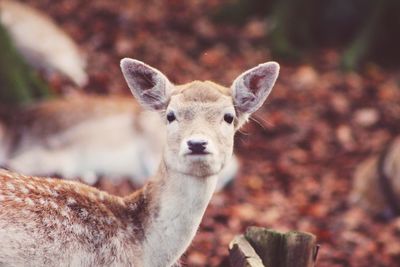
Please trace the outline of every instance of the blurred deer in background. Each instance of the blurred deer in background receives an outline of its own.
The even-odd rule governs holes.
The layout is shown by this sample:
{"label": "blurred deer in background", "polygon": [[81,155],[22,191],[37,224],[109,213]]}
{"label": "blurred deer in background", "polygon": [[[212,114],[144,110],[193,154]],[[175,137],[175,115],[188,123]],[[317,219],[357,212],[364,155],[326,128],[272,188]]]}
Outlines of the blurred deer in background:
{"label": "blurred deer in background", "polygon": [[133,182],[144,184],[144,179],[155,172],[162,151],[160,147],[163,143],[162,134],[164,125],[158,115],[141,109],[137,103],[126,97],[107,96],[109,97],[91,96],[83,94],[62,99],[47,100],[3,114],[3,144],[0,149],[4,153],[2,164],[13,170],[31,175],[47,176],[55,174],[71,178],[82,178],[86,183],[93,184],[96,180],[96,175],[104,175],[108,178],[113,179],[120,177],[132,177]]}
{"label": "blurred deer in background", "polygon": [[88,81],[88,76],[85,70],[86,65],[86,61],[85,57],[73,40],[45,13],[26,4],[18,1],[0,0],[0,23],[6,28],[18,51],[22,54],[26,61],[37,68],[46,70],[46,72],[59,72],[63,74],[80,86],[84,86]]}
{"label": "blurred deer in background", "polygon": [[[137,185],[143,185],[149,176],[154,175],[157,170],[165,141],[163,135],[165,124],[158,114],[141,108],[136,102],[127,97],[105,96],[95,96],[79,94],[62,99],[55,99],[43,101],[17,110],[7,109],[0,118],[0,164],[15,171],[31,175],[47,176],[56,174],[71,179],[81,178],[85,183],[92,184],[96,182],[99,175],[103,175],[108,179],[115,180],[127,177]],[[234,156],[221,173],[217,186],[219,190],[235,176],[238,166]]]}
{"label": "blurred deer in background", "polygon": [[183,85],[175,86],[159,71],[139,61],[124,58],[121,63],[122,71],[132,92],[142,105],[159,113],[165,125],[165,144],[157,173],[142,189],[124,198],[113,196],[88,186],[75,182],[46,178],[27,177],[6,171],[0,171],[0,265],[9,266],[170,266],[176,262],[188,246],[193,238],[210,199],[215,189],[219,173],[232,155],[235,132],[245,123],[249,116],[261,106],[269,94],[278,76],[279,64],[272,62],[262,64],[241,74],[233,83],[231,89],[226,88],[208,81],[202,82],[196,81]]}
{"label": "blurred deer in background", "polygon": [[358,204],[373,215],[381,215],[387,218],[395,216],[400,216],[400,137],[398,137],[378,156],[372,157],[366,160],[359,165],[355,173],[353,189],[351,196],[351,201]]}

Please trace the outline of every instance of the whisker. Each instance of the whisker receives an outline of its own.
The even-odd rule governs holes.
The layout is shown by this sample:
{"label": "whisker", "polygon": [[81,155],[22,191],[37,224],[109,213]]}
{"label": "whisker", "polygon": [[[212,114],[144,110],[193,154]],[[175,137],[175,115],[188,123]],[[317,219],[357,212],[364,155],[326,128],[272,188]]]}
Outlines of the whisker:
{"label": "whisker", "polygon": [[248,118],[253,121],[258,125],[264,130],[267,128],[260,122],[256,119],[252,117]]}
{"label": "whisker", "polygon": [[251,134],[251,133],[243,131],[244,130],[239,129],[238,132],[243,135],[248,136]]}
{"label": "whisker", "polygon": [[269,122],[261,117],[259,116],[254,115],[249,118],[249,119],[253,121],[257,124],[262,127],[263,130],[267,130],[265,129],[269,127],[266,127],[266,125],[270,127],[271,127],[275,126],[270,122]]}

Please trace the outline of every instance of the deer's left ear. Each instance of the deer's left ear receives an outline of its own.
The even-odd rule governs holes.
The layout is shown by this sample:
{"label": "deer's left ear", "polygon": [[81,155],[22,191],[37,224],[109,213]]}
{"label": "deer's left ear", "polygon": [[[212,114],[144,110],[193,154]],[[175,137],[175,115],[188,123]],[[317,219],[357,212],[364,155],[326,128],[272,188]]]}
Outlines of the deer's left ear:
{"label": "deer's left ear", "polygon": [[271,91],[277,79],[279,72],[279,64],[275,62],[268,62],[259,65],[253,68],[248,70],[237,77],[234,81],[232,85],[232,92],[234,104],[238,111],[242,113],[249,114],[254,112],[261,107]]}

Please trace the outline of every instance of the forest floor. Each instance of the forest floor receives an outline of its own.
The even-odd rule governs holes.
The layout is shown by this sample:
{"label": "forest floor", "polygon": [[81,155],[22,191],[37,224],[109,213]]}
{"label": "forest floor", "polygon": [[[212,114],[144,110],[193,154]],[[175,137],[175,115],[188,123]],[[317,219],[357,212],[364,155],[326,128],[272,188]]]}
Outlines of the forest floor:
{"label": "forest floor", "polygon": [[[387,221],[375,219],[349,201],[355,167],[364,159],[380,151],[388,141],[400,132],[400,91],[396,73],[389,73],[373,65],[367,66],[362,73],[341,73],[338,66],[340,53],[328,50],[319,52],[305,65],[282,64],[282,70],[276,86],[267,102],[236,138],[236,151],[242,166],[234,182],[212,198],[197,235],[182,260],[185,266],[228,266],[228,244],[234,236],[244,231],[247,226],[256,225],[284,231],[293,229],[315,233],[321,246],[317,267],[347,266],[358,267],[377,266],[400,266],[400,218]],[[88,59],[89,84],[84,89],[77,89],[58,76],[49,77],[52,87],[62,95],[75,90],[82,90],[88,93],[113,94],[130,94],[119,68],[119,60],[125,56],[139,59],[161,70],[175,83],[184,83],[194,79],[215,81],[228,86],[236,76],[246,69],[271,59],[265,34],[268,30],[268,22],[260,18],[251,18],[243,25],[235,25],[211,22],[210,18],[220,6],[219,0],[128,1],[31,0],[25,1],[46,12],[65,29],[82,48]],[[134,188],[128,181],[113,186],[104,179],[99,187],[122,196]]]}

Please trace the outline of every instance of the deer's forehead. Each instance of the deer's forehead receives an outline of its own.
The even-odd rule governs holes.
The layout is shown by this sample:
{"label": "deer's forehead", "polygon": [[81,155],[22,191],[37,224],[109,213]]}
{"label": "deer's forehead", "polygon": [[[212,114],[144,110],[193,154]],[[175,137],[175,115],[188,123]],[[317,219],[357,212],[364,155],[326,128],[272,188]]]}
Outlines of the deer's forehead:
{"label": "deer's forehead", "polygon": [[234,112],[233,100],[229,93],[229,89],[208,81],[204,82],[197,81],[177,87],[170,100],[168,109],[173,110],[182,118],[190,120],[200,116],[206,116],[210,121],[215,117],[220,117],[221,112]]}
{"label": "deer's forehead", "polygon": [[204,118],[210,122],[221,117],[221,114],[227,112],[234,113],[234,109],[233,105],[217,105],[213,103],[202,103],[192,104],[187,103],[187,105],[181,106],[175,109],[170,108],[175,111],[177,116],[185,120],[193,120],[197,118]]}
{"label": "deer's forehead", "polygon": [[209,81],[203,82],[197,81],[193,82],[185,85],[177,86],[172,95],[171,100],[172,104],[181,105],[181,106],[185,105],[215,107],[232,104],[232,99],[229,89]]}
{"label": "deer's forehead", "polygon": [[176,87],[175,94],[180,96],[183,101],[206,102],[216,102],[223,98],[231,96],[230,89],[217,84],[210,81],[194,81],[187,84],[181,85]]}
{"label": "deer's forehead", "polygon": [[181,95],[176,95],[171,98],[170,104],[168,109],[172,110],[177,113],[178,116],[183,117],[187,119],[191,119],[197,116],[206,116],[211,118],[214,116],[219,116],[223,112],[234,112],[234,108],[232,100],[230,97],[224,96],[220,97],[218,100],[212,101],[198,101],[191,99],[188,100],[185,96]]}

